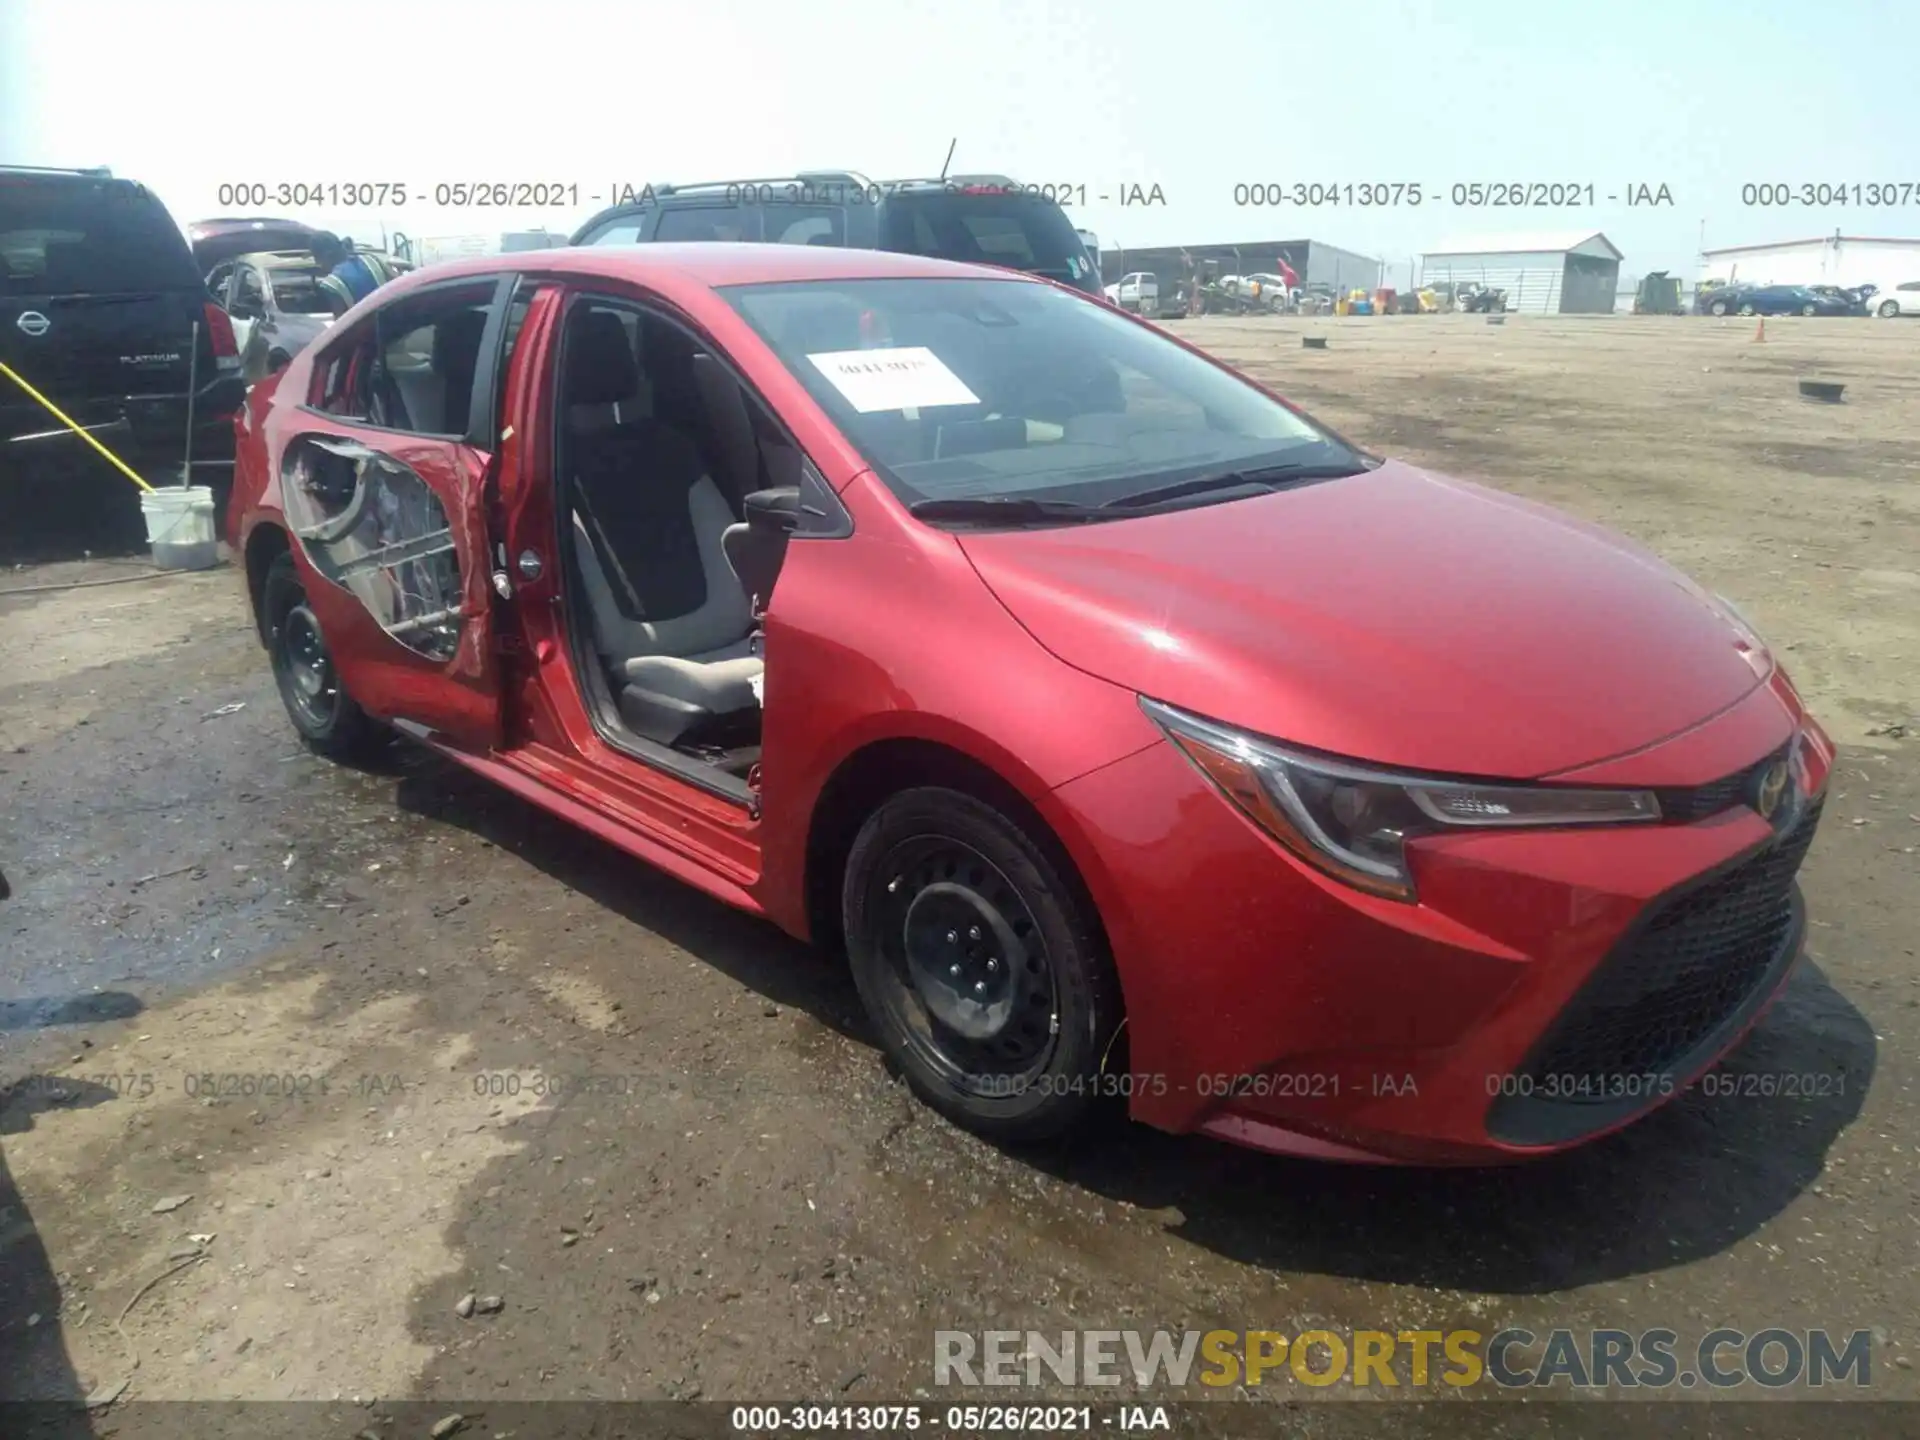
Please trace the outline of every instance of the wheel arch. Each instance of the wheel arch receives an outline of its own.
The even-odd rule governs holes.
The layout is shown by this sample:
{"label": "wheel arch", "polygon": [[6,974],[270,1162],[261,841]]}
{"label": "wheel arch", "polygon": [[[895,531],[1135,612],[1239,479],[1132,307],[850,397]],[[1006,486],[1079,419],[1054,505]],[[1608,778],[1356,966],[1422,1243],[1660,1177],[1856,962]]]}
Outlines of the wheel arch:
{"label": "wheel arch", "polygon": [[1047,853],[1084,912],[1099,944],[1112,952],[1106,924],[1080,858],[1085,848],[1029,792],[992,764],[950,743],[918,736],[892,736],[868,741],[845,756],[826,780],[811,811],[804,853],[803,901],[809,936],[816,946],[837,953],[844,947],[841,907],[841,883],[851,846],[865,820],[892,795],[924,785],[957,790],[994,807],[1023,829]]}
{"label": "wheel arch", "polygon": [[291,553],[291,541],[286,531],[275,523],[264,521],[253,527],[246,539],[244,553],[246,580],[257,633],[263,646],[269,642],[263,605],[266,578],[278,555]]}

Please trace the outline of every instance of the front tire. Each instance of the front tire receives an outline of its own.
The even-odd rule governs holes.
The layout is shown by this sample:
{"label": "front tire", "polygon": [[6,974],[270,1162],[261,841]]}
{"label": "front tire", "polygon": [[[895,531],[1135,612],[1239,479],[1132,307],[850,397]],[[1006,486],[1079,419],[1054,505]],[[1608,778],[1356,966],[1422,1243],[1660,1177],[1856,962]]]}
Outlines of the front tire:
{"label": "front tire", "polygon": [[1900,304],[1892,299],[1881,303],[1877,313],[1881,318],[1890,319],[1897,317],[1900,313]]}
{"label": "front tire", "polygon": [[1710,306],[1710,313],[1716,317],[1724,317],[1728,312],[1728,307],[1724,301],[1715,301]]}
{"label": "front tire", "polygon": [[1818,313],[1818,307],[1810,304],[1802,307],[1801,314],[1805,317],[1815,317]]}
{"label": "front tire", "polygon": [[1755,307],[1750,303],[1741,305],[1738,314],[1743,317],[1753,317],[1755,314]]}
{"label": "front tire", "polygon": [[1120,1076],[1103,1076],[1103,1066],[1121,1023],[1120,991],[1096,918],[1052,850],[995,807],[960,791],[926,786],[896,794],[867,818],[852,847],[843,878],[842,919],[855,982],[883,1047],[922,1100],[964,1128],[998,1142],[1019,1143],[1056,1138],[1079,1123],[1110,1084],[1120,1094]]}
{"label": "front tire", "polygon": [[296,730],[313,750],[330,758],[346,760],[365,758],[381,749],[391,734],[361,709],[341,684],[316,616],[310,608],[291,552],[282,552],[270,565],[262,589],[262,614],[272,668],[286,711]]}

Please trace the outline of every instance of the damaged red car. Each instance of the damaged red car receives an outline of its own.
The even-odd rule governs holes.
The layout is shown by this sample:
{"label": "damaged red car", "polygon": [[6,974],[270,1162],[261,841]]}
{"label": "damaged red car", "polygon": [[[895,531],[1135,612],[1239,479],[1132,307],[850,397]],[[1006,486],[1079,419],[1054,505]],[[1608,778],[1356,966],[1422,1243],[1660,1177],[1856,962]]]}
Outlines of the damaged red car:
{"label": "damaged red car", "polygon": [[1628,541],[1516,497],[1368,453],[1195,348],[1091,298],[1011,271],[841,248],[710,244],[538,252],[455,262],[386,285],[249,396],[229,526],[291,722],[316,750],[342,756],[405,734],[673,875],[848,960],[879,1042],[927,1104],[1002,1141],[1057,1136],[1114,1096],[1148,1125],[1323,1158],[1480,1163],[1551,1152],[1619,1128],[1680,1092],[1738,1041],[1787,980],[1807,923],[1795,876],[1817,826],[1834,748],[1741,613]]}

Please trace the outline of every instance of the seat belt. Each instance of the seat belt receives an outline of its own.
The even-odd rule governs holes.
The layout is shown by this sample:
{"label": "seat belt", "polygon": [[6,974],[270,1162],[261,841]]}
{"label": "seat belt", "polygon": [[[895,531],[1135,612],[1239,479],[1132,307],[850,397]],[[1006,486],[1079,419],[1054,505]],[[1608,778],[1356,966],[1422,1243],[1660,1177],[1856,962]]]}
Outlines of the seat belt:
{"label": "seat belt", "polygon": [[587,499],[585,487],[576,483],[573,489],[574,500],[587,523],[596,549],[626,595],[636,619],[645,620],[646,610],[618,559]]}

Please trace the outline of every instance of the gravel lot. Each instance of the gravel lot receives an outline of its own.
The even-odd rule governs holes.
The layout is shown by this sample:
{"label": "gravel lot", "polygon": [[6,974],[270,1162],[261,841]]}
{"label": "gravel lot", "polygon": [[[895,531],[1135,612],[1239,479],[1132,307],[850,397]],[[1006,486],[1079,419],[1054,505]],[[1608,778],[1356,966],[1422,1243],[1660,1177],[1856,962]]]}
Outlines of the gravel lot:
{"label": "gravel lot", "polygon": [[[0,619],[0,861],[17,891],[0,918],[0,1396],[86,1395],[130,1379],[128,1399],[432,1400],[437,1407],[574,1397],[897,1402],[931,1390],[934,1329],[1672,1327],[1687,1341],[1715,1327],[1876,1329],[1872,1395],[1912,1399],[1920,1334],[1920,1116],[1915,1093],[1920,984],[1920,325],[1859,321],[1749,321],[1442,317],[1177,322],[1177,326],[1365,444],[1563,506],[1636,536],[1740,603],[1776,645],[1843,750],[1832,801],[1804,875],[1813,921],[1808,964],[1730,1066],[1734,1074],[1832,1076],[1818,1097],[1684,1098],[1626,1133],[1576,1154],[1501,1173],[1323,1168],[1121,1126],[1066,1154],[1010,1155],[969,1139],[913,1104],[872,1050],[841,968],[431,758],[401,751],[384,771],[343,771],[306,755],[284,720],[233,571],[54,589],[138,572],[138,561],[102,559],[0,570]],[[1369,1411],[1368,1434],[1551,1433],[1539,1406],[1401,1405]],[[1274,1384],[1259,1393],[1303,1433],[1324,1433],[1343,1392]],[[1857,1410],[1826,1434],[1913,1434],[1897,1413]],[[1845,381],[1845,404],[1801,401],[1800,375]],[[500,1297],[498,1314],[459,1314],[466,1295]]]}

